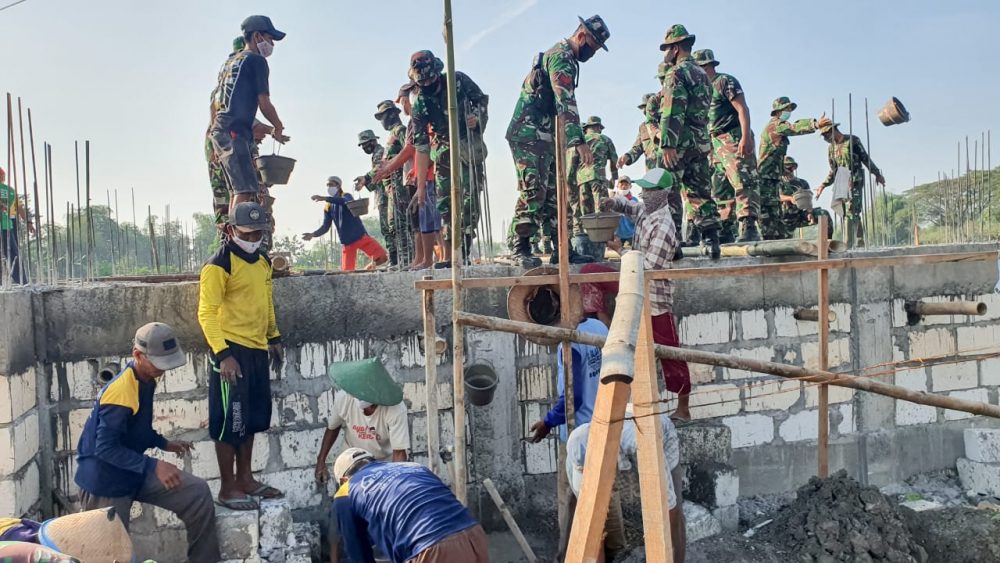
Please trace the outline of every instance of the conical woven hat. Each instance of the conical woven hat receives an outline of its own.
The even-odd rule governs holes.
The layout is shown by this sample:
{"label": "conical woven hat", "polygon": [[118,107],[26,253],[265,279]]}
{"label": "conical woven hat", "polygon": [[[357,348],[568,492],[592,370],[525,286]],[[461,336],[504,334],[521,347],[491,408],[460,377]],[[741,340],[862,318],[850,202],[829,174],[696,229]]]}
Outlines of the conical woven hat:
{"label": "conical woven hat", "polygon": [[83,563],[131,563],[133,556],[133,547],[127,531],[122,521],[111,507],[68,515],[46,521],[40,529],[39,538],[42,545],[77,558]]}
{"label": "conical woven hat", "polygon": [[339,388],[355,398],[377,405],[392,406],[399,404],[403,399],[403,392],[400,384],[396,383],[380,361],[374,358],[357,361],[335,362],[328,367],[328,375],[333,383]]}

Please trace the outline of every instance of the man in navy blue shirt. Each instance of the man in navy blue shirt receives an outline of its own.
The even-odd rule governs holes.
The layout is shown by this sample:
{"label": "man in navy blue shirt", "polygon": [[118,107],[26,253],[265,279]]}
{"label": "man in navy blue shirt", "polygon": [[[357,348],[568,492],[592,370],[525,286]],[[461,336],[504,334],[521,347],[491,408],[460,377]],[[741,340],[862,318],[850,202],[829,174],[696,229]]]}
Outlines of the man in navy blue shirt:
{"label": "man in navy blue shirt", "polygon": [[354,215],[346,205],[354,199],[343,191],[341,178],[332,175],[327,181],[328,197],[316,195],[312,196],[313,201],[325,201],[327,204],[324,211],[324,222],[317,231],[302,234],[303,240],[308,241],[326,234],[332,225],[336,228],[341,245],[341,270],[346,271],[354,271],[356,267],[356,257],[359,250],[365,253],[371,261],[367,269],[372,269],[386,263],[388,259],[386,251],[376,240],[369,236],[360,218]]}
{"label": "man in navy blue shirt", "polygon": [[253,159],[253,126],[258,109],[273,127],[271,134],[276,141],[283,143],[290,139],[283,133],[284,127],[270,99],[269,82],[269,68],[266,59],[273,52],[274,42],[283,39],[286,34],[275,29],[269,17],[254,14],[244,20],[241,27],[246,48],[228,58],[219,73],[218,85],[214,91],[211,110],[212,122],[209,133],[215,153],[225,173],[234,196],[231,201],[230,212],[236,204],[246,201],[256,200],[260,191],[256,169]]}
{"label": "man in navy blue shirt", "polygon": [[136,332],[131,361],[102,390],[84,427],[78,444],[76,482],[81,489],[80,500],[84,511],[113,506],[127,528],[132,503],[136,501],[161,507],[176,513],[185,525],[189,542],[188,560],[199,562],[220,561],[219,545],[216,533],[214,505],[209,487],[205,481],[181,470],[171,463],[145,455],[146,449],[155,448],[180,455],[191,450],[191,442],[169,441],[153,429],[153,399],[158,379],[167,371],[184,365],[187,359],[170,326],[154,322],[143,326]]}

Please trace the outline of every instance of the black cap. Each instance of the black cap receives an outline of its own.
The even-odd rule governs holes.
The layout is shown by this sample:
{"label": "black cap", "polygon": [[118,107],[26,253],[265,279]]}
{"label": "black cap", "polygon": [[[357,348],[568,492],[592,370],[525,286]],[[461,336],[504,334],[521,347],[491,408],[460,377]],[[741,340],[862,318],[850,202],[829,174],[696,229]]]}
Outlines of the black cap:
{"label": "black cap", "polygon": [[285,37],[285,33],[277,30],[269,17],[262,15],[251,15],[242,22],[241,28],[244,33],[249,32],[257,32],[268,33],[273,37],[275,41],[280,41]]}
{"label": "black cap", "polygon": [[229,217],[229,223],[239,230],[244,232],[265,231],[271,231],[270,220],[270,216],[258,203],[250,201],[245,201],[236,205]]}

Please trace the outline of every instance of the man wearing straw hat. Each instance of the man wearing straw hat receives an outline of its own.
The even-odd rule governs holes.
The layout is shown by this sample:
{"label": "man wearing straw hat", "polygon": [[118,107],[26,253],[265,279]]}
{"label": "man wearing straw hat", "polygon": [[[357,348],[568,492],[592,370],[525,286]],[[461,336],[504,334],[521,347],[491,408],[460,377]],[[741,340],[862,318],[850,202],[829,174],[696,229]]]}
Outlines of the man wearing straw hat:
{"label": "man wearing straw hat", "polygon": [[[329,453],[343,430],[347,448],[361,448],[377,461],[405,462],[410,444],[407,407],[403,401],[402,388],[394,381],[381,362],[376,359],[367,359],[359,361],[334,363],[329,367],[328,374],[336,388],[331,415],[321,446],[315,469],[316,480],[324,484],[329,478],[327,463]],[[331,557],[331,563],[336,563],[340,560],[338,550],[340,536],[335,517],[331,519],[328,532]]]}
{"label": "man wearing straw hat", "polygon": [[215,525],[215,513],[210,490],[205,481],[181,470],[171,463],[144,455],[147,449],[154,448],[180,455],[190,452],[191,442],[169,441],[153,429],[153,401],[157,383],[165,372],[184,365],[187,359],[170,326],[154,322],[142,326],[135,334],[131,359],[123,370],[102,389],[84,426],[77,449],[77,467],[75,482],[80,488],[80,502],[85,511],[112,506],[127,528],[133,500],[173,511],[186,526],[188,541],[188,558],[192,561],[219,561],[219,547]]}
{"label": "man wearing straw hat", "polygon": [[847,219],[848,245],[851,248],[864,246],[864,236],[862,219],[863,201],[863,192],[865,185],[864,166],[875,178],[875,182],[884,187],[885,180],[880,170],[874,163],[865,149],[859,137],[852,135],[845,135],[838,129],[839,123],[828,123],[819,129],[820,134],[829,143],[828,156],[830,171],[818,188],[816,194],[818,199],[826,187],[833,185],[839,168],[849,169],[850,187],[849,199],[845,202],[845,215]]}

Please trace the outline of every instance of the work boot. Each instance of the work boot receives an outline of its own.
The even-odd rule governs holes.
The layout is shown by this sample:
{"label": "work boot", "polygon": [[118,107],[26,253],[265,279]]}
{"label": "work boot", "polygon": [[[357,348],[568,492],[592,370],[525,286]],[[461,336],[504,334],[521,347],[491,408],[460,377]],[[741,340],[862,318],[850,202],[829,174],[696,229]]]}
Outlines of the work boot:
{"label": "work boot", "polygon": [[701,234],[702,243],[708,252],[708,254],[712,260],[716,260],[720,259],[721,255],[719,232],[719,227],[712,227],[704,230]]}
{"label": "work boot", "polygon": [[473,238],[473,234],[464,234],[463,237],[462,254],[463,252],[463,265],[468,266],[472,264]]}
{"label": "work boot", "polygon": [[531,250],[533,254],[539,255],[543,254],[542,250],[539,245],[539,243],[535,243],[531,245]]}
{"label": "work boot", "polygon": [[388,251],[389,257],[389,261],[388,265],[390,269],[398,266],[398,253],[395,245],[391,243],[387,242]]}
{"label": "work boot", "polygon": [[530,238],[526,237],[519,237],[512,260],[513,264],[526,269],[534,268],[542,265],[542,260],[532,254]]}
{"label": "work boot", "polygon": [[[578,253],[571,248],[568,262],[571,264],[582,264],[593,263],[595,260],[593,256]],[[559,265],[559,258],[558,251],[553,251],[549,259],[549,263],[552,265]]]}
{"label": "work boot", "polygon": [[682,247],[693,247],[698,246],[701,242],[702,234],[699,229],[695,227],[694,223],[689,221],[687,226],[685,239],[681,244]]}
{"label": "work boot", "polygon": [[540,254],[552,255],[554,251],[551,239],[545,238],[542,242],[542,251]]}
{"label": "work boot", "polygon": [[761,237],[757,225],[756,219],[749,217],[741,221],[741,230],[742,232],[736,242],[744,243],[745,242],[753,242],[760,241]]}

